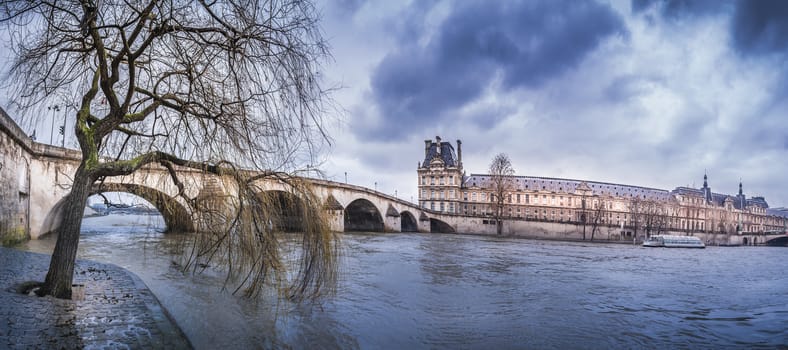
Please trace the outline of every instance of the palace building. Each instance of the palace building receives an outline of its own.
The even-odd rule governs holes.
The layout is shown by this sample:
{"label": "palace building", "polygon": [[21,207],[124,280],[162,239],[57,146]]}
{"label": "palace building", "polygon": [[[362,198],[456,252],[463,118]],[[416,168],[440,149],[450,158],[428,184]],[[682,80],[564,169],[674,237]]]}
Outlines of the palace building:
{"label": "palace building", "polygon": [[[572,224],[586,231],[612,233],[621,237],[666,233],[689,234],[699,233],[714,234],[728,234],[786,232],[786,211],[770,209],[764,197],[746,197],[740,182],[737,195],[714,193],[708,183],[708,179],[705,174],[702,188],[678,187],[671,191],[647,187],[583,180],[529,176],[508,176],[504,213],[507,221],[536,221]],[[425,140],[425,158],[418,166],[419,205],[427,210],[469,217],[491,218],[494,196],[490,174],[465,174],[462,162],[462,143],[457,139],[456,152],[452,144],[437,137],[433,140]],[[492,224],[492,219],[483,221]]]}

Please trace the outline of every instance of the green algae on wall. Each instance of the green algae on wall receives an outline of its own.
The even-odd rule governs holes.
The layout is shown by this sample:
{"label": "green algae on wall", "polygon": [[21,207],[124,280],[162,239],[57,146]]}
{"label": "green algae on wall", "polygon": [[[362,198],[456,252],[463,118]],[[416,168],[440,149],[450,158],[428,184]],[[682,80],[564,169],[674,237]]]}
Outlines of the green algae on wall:
{"label": "green algae on wall", "polygon": [[5,223],[0,222],[0,241],[4,247],[9,247],[27,241],[30,237],[28,236],[24,227],[11,227],[10,229],[6,229]]}

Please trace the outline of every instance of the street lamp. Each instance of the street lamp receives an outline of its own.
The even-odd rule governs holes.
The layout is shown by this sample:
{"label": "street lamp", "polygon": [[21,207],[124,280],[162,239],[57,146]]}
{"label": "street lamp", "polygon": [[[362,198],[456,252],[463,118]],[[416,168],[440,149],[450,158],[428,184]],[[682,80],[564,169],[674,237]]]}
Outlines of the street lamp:
{"label": "street lamp", "polygon": [[64,109],[64,122],[61,128],[61,133],[63,137],[62,140],[61,147],[64,148],[65,146],[65,137],[66,139],[65,131],[67,120],[68,111],[66,107],[68,106],[65,106]]}
{"label": "street lamp", "polygon": [[345,180],[346,185],[348,181],[347,180],[347,172],[344,172]]}
{"label": "street lamp", "polygon": [[377,192],[377,182],[374,182],[375,191]]}
{"label": "street lamp", "polygon": [[53,145],[54,133],[54,113],[60,111],[60,106],[57,104],[54,105],[48,106],[47,109],[53,111],[53,116],[51,122],[51,128],[50,139],[49,143]]}

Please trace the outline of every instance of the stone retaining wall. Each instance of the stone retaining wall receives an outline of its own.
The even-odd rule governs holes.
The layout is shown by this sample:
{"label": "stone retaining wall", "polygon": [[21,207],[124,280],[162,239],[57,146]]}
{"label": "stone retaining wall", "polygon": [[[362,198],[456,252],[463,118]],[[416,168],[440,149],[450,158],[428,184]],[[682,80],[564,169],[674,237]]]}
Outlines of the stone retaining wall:
{"label": "stone retaining wall", "polygon": [[12,120],[9,124],[10,118],[0,108],[0,243],[5,246],[10,245],[29,238],[29,226],[26,215],[29,209],[30,195],[30,142],[24,142],[26,136]]}

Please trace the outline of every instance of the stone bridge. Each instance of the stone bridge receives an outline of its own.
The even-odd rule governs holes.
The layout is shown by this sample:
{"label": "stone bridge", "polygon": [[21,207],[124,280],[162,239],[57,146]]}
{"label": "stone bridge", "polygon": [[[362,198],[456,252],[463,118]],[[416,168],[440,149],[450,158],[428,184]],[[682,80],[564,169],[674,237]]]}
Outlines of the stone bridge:
{"label": "stone bridge", "polygon": [[743,233],[740,237],[739,245],[752,245],[750,246],[759,245],[782,246],[788,246],[788,234],[780,233]]}
{"label": "stone bridge", "polygon": [[[16,234],[35,239],[57,229],[74,173],[82,155],[78,151],[37,143],[30,139],[4,111],[0,109],[0,191],[0,235],[12,231]],[[412,203],[364,187],[317,179],[305,179],[310,182],[315,193],[323,203],[322,209],[328,213],[332,230],[340,231],[395,232],[454,232],[457,228],[447,223],[452,221],[447,215],[423,209]],[[156,165],[146,167],[131,175],[109,178],[95,188],[95,192],[125,192],[140,196],[156,207],[163,216],[168,230],[179,231],[193,231],[201,228],[189,219],[195,210],[188,202],[177,196],[178,190],[165,168]],[[183,182],[185,194],[191,198],[214,196],[218,193],[228,194],[220,177],[186,168],[177,168],[179,179]],[[272,180],[265,180],[259,187],[283,201],[287,199],[288,187],[282,183]]]}

